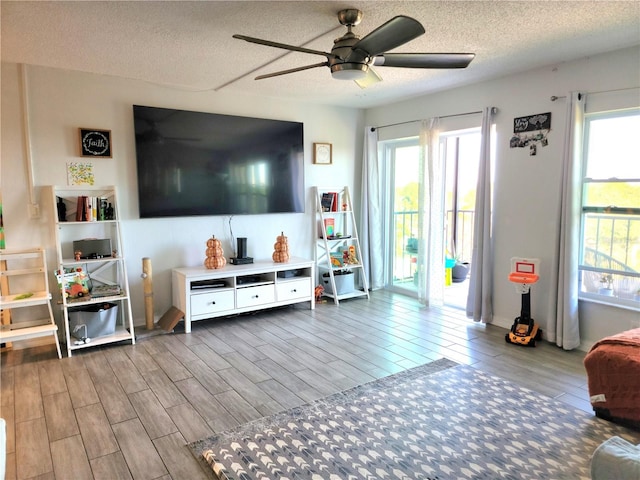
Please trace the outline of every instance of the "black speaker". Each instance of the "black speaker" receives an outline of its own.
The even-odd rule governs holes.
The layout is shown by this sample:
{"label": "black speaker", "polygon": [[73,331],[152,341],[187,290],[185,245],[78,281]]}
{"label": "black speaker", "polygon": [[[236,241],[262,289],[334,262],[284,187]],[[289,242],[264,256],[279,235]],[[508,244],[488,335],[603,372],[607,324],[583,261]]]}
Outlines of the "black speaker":
{"label": "black speaker", "polygon": [[240,237],[238,238],[237,239],[237,258],[246,258],[247,256],[247,238],[245,237]]}

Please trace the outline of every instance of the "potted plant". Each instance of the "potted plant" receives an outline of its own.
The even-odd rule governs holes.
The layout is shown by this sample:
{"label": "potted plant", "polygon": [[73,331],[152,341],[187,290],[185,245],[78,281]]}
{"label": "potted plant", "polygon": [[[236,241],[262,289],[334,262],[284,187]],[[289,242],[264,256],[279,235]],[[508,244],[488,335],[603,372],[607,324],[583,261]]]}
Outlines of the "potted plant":
{"label": "potted plant", "polygon": [[611,273],[601,274],[600,283],[600,287],[597,294],[608,296],[613,296],[613,277]]}
{"label": "potted plant", "polygon": [[464,281],[467,277],[469,273],[470,265],[468,262],[461,262],[457,260],[452,270],[452,281],[456,283]]}

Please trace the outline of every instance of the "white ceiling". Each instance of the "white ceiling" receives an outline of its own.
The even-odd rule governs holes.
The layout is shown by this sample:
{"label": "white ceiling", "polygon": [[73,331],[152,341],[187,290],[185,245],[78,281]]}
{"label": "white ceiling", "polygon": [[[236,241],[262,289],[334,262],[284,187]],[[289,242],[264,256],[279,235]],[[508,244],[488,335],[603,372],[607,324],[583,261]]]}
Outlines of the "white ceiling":
{"label": "white ceiling", "polygon": [[[640,1],[280,1],[144,1],[124,2],[96,1],[62,2],[1,0],[0,4],[1,22],[1,53],[3,61],[46,66],[142,80],[188,90],[264,95],[329,104],[364,108],[540,67],[617,49],[640,44]],[[353,32],[363,36],[396,15],[403,14],[415,18],[423,24],[427,33],[395,50],[401,52],[475,52],[477,58],[464,70],[428,70],[375,67],[383,81],[363,90],[353,82],[331,79],[328,66],[258,81],[252,79],[257,75],[323,61],[323,57],[252,44],[231,37],[237,33],[329,52],[334,40],[347,30],[338,23],[336,13],[343,8],[358,8],[364,12],[363,21]]]}

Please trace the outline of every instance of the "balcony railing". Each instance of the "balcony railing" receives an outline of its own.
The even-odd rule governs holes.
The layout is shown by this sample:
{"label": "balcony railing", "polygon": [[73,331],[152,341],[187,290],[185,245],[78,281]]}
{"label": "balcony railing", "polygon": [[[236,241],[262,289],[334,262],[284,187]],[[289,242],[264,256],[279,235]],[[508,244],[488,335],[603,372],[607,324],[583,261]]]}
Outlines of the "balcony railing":
{"label": "balcony railing", "polygon": [[582,295],[589,298],[612,297],[624,303],[629,301],[636,304],[640,301],[640,218],[636,215],[591,213],[586,213],[583,236],[585,242],[580,267],[580,281]]}
{"label": "balcony railing", "polygon": [[[415,272],[415,259],[417,255],[417,244],[415,240],[418,234],[418,211],[402,211],[394,212],[393,225],[395,234],[396,244],[394,263],[394,278],[401,281],[412,279]],[[452,248],[451,241],[453,237],[453,211],[447,210],[445,220],[446,228],[444,233],[445,251],[452,255],[454,251],[458,260],[462,262],[471,262],[473,238],[474,210],[458,210],[456,229],[457,249]]]}
{"label": "balcony railing", "polygon": [[[589,214],[590,226],[597,233],[589,237],[595,240],[592,246],[586,247],[580,268],[581,291],[589,297],[606,295],[637,304],[640,300],[640,259],[640,244],[638,237],[640,230],[640,218],[632,216],[597,214]],[[416,268],[417,246],[415,239],[418,233],[418,210],[394,212],[394,230],[396,237],[396,250],[394,254],[394,279],[399,282],[412,280]],[[456,234],[457,238],[455,253],[458,260],[464,262],[471,262],[473,239],[474,210],[460,210],[457,216]],[[446,214],[445,245],[446,252],[454,252],[450,242],[453,237],[453,211],[449,210]],[[611,235],[601,235],[604,229],[610,229]],[[607,278],[611,292],[604,289]]]}

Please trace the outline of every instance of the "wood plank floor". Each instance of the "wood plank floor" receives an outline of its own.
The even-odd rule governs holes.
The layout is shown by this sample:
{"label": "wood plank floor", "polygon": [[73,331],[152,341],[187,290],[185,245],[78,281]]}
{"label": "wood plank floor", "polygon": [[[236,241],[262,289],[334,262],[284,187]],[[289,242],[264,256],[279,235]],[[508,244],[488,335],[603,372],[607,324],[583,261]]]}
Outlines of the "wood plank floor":
{"label": "wood plank floor", "polygon": [[373,293],[370,300],[356,299],[341,302],[339,307],[323,302],[313,312],[302,305],[226,319],[194,322],[192,334],[183,334],[179,328],[172,334],[145,337],[140,335],[135,346],[128,344],[79,351],[71,358],[57,359],[54,345],[6,352],[1,355],[1,417],[7,420],[7,479],[136,479],[190,479],[209,478],[184,444],[238,425],[391,374],[444,357],[473,366],[590,412],[582,352],[566,352],[543,341],[534,349],[505,344],[505,329],[468,322],[461,311],[449,308],[423,309],[411,298],[382,291]]}

